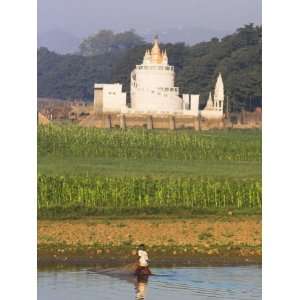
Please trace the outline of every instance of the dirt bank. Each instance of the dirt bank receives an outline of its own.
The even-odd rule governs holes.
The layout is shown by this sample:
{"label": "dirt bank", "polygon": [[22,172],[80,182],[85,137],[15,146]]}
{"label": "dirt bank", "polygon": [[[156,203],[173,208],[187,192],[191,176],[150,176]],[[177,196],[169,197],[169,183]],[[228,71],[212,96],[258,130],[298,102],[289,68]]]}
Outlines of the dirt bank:
{"label": "dirt bank", "polygon": [[117,219],[113,220],[103,219],[90,219],[55,221],[38,221],[38,266],[53,264],[86,264],[115,265],[134,262],[136,245],[143,243],[147,245],[150,256],[154,265],[215,265],[260,263],[261,257],[261,219],[258,215],[249,217],[243,216],[238,217],[232,216],[226,217],[207,217],[184,220],[178,219]]}

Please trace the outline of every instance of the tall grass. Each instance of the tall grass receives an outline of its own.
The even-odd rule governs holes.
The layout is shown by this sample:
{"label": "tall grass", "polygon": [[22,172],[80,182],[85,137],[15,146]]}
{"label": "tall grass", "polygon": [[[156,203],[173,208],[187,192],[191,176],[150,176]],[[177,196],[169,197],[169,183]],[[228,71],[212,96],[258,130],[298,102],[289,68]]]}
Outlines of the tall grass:
{"label": "tall grass", "polygon": [[259,161],[261,158],[261,132],[257,130],[242,131],[236,130],[224,132],[224,131],[209,132],[179,131],[175,132],[138,129],[132,129],[124,131],[113,129],[109,129],[85,128],[77,126],[63,126],[54,125],[50,126],[38,126],[38,155],[42,156],[47,155],[81,157],[93,157],[143,159],[152,158],[160,159],[191,160],[226,160],[249,161]]}
{"label": "tall grass", "polygon": [[261,185],[260,181],[254,179],[250,180],[220,180],[198,177],[106,177],[52,176],[38,175],[38,211],[40,216],[45,216],[50,213],[52,217],[73,213],[81,216],[90,214],[95,215],[104,215],[108,213],[132,212],[139,213],[154,211],[165,212],[163,211],[186,209],[194,210],[201,209],[239,209],[250,208],[261,209]]}

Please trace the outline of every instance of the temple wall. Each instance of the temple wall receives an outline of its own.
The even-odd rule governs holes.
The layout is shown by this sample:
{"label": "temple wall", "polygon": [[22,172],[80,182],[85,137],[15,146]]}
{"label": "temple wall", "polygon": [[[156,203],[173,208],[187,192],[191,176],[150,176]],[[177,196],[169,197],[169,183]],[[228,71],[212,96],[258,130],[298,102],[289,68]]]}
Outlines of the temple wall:
{"label": "temple wall", "polygon": [[199,112],[199,95],[196,95],[192,94],[191,97],[191,104],[190,108],[191,112],[195,113],[196,114],[200,113]]}
{"label": "temple wall", "polygon": [[182,95],[183,103],[183,109],[185,110],[189,110],[190,108],[190,95],[188,94],[184,94]]}
{"label": "temple wall", "polygon": [[117,113],[121,112],[122,108],[126,107],[126,93],[122,93],[122,85],[120,84],[95,84],[94,89],[94,109],[96,113],[106,112]]}
{"label": "temple wall", "polygon": [[150,87],[154,88],[161,87],[174,87],[175,74],[174,71],[168,70],[170,71],[164,70],[151,70],[137,69],[135,70],[136,76],[136,81],[139,87]]}
{"label": "temple wall", "polygon": [[126,106],[126,93],[118,93],[120,94],[112,95],[108,95],[104,96],[103,107],[103,112],[121,112],[122,107]]}
{"label": "temple wall", "polygon": [[173,93],[163,92],[159,95],[155,93],[151,93],[147,91],[142,91],[134,90],[134,94],[131,95],[131,107],[132,111],[139,112],[143,112],[166,113],[171,113],[182,110],[182,99]]}
{"label": "temple wall", "polygon": [[223,117],[223,113],[222,111],[212,110],[202,110],[200,111],[200,115],[202,118],[209,119],[222,119]]}
{"label": "temple wall", "polygon": [[127,114],[111,113],[91,114],[84,118],[79,123],[80,126],[102,128],[137,128],[177,130],[183,129],[200,130],[207,130],[215,128],[217,129],[226,128],[261,128],[261,111],[255,112],[245,112],[229,113],[227,120],[222,117],[220,118],[212,118],[208,119],[204,117],[183,114],[181,115],[173,114],[175,115],[165,115],[137,114],[129,113]]}

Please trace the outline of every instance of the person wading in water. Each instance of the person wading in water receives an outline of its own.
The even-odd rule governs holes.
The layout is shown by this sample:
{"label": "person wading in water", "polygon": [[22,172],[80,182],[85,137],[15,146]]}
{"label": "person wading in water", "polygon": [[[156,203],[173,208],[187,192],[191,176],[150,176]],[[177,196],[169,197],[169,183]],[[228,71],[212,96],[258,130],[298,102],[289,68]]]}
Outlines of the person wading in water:
{"label": "person wading in water", "polygon": [[135,275],[140,276],[145,276],[152,275],[152,274],[149,268],[149,261],[148,254],[145,250],[145,248],[144,244],[140,244],[138,248],[138,265],[135,271]]}

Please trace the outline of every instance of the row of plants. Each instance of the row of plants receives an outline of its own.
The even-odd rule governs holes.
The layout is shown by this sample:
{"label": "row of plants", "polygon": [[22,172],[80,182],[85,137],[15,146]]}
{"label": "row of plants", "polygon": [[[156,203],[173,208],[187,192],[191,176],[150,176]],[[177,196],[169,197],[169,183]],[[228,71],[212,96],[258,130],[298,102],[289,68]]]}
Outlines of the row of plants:
{"label": "row of plants", "polygon": [[157,212],[175,211],[179,209],[189,209],[193,210],[206,209],[261,209],[261,180],[253,179],[244,180],[240,179],[217,179],[198,177],[171,177],[157,176],[137,177],[131,176],[113,177],[101,176],[97,177],[81,176],[56,176],[38,175],[38,210],[39,216],[50,216],[54,217],[67,213],[76,212],[76,214],[81,216],[90,214],[101,215],[124,212],[129,212],[146,213],[150,211]]}
{"label": "row of plants", "polygon": [[86,157],[145,159],[149,158],[164,159],[187,160],[218,160],[257,161],[261,160],[261,130],[253,130],[243,131],[239,130],[206,132],[198,132],[185,130],[174,132],[158,130],[132,129],[128,130],[88,128],[84,128],[79,126],[40,125],[38,128],[38,155],[42,156],[49,155],[59,156]]}

